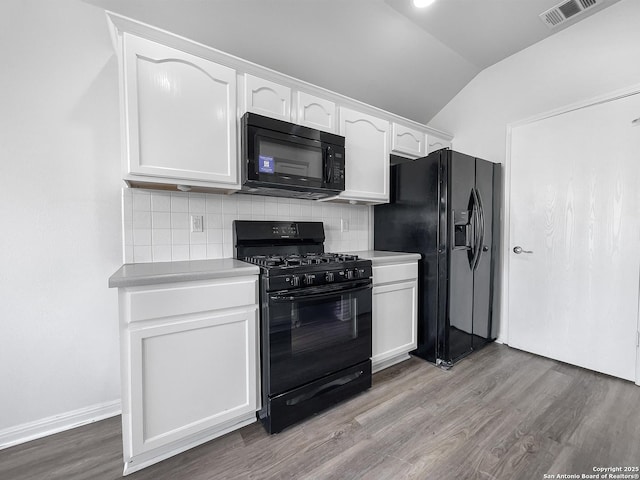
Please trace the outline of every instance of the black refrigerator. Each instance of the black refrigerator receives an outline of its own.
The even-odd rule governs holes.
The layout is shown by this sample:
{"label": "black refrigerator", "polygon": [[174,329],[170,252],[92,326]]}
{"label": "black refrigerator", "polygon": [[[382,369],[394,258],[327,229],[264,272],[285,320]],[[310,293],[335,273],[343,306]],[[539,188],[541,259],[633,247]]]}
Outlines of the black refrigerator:
{"label": "black refrigerator", "polygon": [[413,354],[447,368],[495,338],[497,323],[492,321],[497,288],[500,211],[501,199],[501,165],[443,148],[426,157],[393,165],[391,171],[390,203],[374,206],[374,249],[379,250],[419,253],[418,336],[418,347]]}

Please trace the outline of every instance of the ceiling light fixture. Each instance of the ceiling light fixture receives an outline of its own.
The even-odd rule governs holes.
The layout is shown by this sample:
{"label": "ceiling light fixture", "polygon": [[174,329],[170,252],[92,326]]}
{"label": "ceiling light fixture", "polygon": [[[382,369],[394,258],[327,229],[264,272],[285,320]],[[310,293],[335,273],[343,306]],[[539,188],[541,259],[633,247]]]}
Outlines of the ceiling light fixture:
{"label": "ceiling light fixture", "polygon": [[420,8],[424,8],[432,4],[436,0],[413,0],[413,3],[415,7]]}

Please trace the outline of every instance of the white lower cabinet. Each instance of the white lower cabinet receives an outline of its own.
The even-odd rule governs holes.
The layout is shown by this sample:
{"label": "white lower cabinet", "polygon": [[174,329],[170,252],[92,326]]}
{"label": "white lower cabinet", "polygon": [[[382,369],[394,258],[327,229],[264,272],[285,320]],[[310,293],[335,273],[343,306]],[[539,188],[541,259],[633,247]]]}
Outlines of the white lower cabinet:
{"label": "white lower cabinet", "polygon": [[254,412],[259,408],[257,276],[249,276],[120,289],[123,410],[123,446],[126,475],[257,420]]}
{"label": "white lower cabinet", "polygon": [[373,299],[372,310],[373,314],[372,325],[372,368],[374,372],[381,370],[409,358],[408,353],[417,347],[417,261],[408,263],[373,266]]}

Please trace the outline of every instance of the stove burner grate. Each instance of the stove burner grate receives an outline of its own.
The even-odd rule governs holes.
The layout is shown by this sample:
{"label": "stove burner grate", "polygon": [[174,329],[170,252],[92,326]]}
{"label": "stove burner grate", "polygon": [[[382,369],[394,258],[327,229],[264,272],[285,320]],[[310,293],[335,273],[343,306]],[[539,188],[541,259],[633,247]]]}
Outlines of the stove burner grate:
{"label": "stove burner grate", "polygon": [[244,261],[265,267],[295,267],[305,265],[313,265],[329,263],[339,263],[358,260],[358,256],[354,255],[331,253],[310,253],[308,254],[293,254],[285,256],[275,255],[257,255],[243,258]]}

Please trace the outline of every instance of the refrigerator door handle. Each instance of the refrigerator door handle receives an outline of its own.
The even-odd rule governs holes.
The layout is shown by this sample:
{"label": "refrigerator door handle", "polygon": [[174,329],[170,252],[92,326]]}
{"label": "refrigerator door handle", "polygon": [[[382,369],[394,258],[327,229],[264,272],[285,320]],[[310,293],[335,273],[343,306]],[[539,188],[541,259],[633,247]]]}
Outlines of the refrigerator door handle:
{"label": "refrigerator door handle", "polygon": [[471,245],[470,244],[471,249],[469,253],[469,261],[471,270],[474,270],[482,247],[479,241],[479,209],[478,198],[474,187],[471,190],[471,217],[470,221],[473,241]]}
{"label": "refrigerator door handle", "polygon": [[473,266],[473,270],[477,269],[483,250],[483,246],[485,234],[485,218],[483,204],[480,193],[475,187],[473,190],[474,191],[475,201],[478,207],[478,218],[479,230],[478,243],[477,247],[478,253],[477,257]]}

